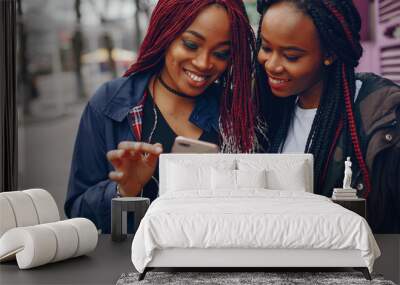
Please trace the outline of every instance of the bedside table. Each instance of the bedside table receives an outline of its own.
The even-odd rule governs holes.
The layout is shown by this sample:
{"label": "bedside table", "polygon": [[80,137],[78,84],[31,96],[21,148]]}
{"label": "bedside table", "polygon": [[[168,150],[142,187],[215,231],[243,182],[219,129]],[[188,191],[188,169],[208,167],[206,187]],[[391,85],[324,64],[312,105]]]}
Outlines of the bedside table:
{"label": "bedside table", "polygon": [[340,205],[345,208],[350,210],[358,214],[364,218],[366,219],[366,201],[364,198],[346,199],[332,199],[331,197],[331,200],[335,203]]}
{"label": "bedside table", "polygon": [[127,237],[127,212],[132,212],[134,215],[134,232],[136,232],[141,220],[144,216],[150,204],[150,199],[141,197],[121,197],[119,198],[113,198],[111,202],[111,235],[112,241],[124,241]]}

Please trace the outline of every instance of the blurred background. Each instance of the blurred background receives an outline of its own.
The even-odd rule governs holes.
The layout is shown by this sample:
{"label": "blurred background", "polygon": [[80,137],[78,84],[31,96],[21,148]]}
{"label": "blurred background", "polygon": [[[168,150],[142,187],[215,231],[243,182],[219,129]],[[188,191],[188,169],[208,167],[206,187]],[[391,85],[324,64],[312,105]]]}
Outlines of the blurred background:
{"label": "blurred background", "polygon": [[[73,146],[81,114],[85,105],[98,87],[104,82],[121,75],[135,59],[138,47],[145,33],[151,12],[157,0],[18,0],[18,25],[17,29],[18,45],[18,99],[18,183],[20,189],[35,188],[44,188],[52,193],[60,209],[62,209],[66,193]],[[357,71],[375,72],[400,83],[400,0],[354,0],[362,16],[363,23],[362,32],[364,55]],[[256,11],[256,0],[244,1],[253,25],[257,28],[259,16]]]}
{"label": "blurred background", "polygon": [[150,15],[156,1],[142,0],[19,0],[17,4],[18,16],[18,88],[17,92],[18,126],[18,184],[20,189],[35,188],[44,188],[52,193],[60,210],[63,209],[74,142],[81,114],[87,102],[101,84],[114,78],[121,76],[135,59],[139,44],[146,30]]}

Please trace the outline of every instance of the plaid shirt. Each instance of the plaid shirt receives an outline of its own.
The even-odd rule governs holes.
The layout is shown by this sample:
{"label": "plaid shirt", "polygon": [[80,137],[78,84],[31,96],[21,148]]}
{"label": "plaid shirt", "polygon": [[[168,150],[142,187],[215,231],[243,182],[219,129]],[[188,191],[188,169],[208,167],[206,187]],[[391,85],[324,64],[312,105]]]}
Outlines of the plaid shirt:
{"label": "plaid shirt", "polygon": [[141,136],[142,134],[142,119],[144,112],[144,107],[145,101],[148,95],[147,88],[144,93],[144,95],[142,99],[138,104],[138,105],[132,108],[129,113],[130,119],[130,123],[132,131],[137,141],[141,141],[142,140]]}

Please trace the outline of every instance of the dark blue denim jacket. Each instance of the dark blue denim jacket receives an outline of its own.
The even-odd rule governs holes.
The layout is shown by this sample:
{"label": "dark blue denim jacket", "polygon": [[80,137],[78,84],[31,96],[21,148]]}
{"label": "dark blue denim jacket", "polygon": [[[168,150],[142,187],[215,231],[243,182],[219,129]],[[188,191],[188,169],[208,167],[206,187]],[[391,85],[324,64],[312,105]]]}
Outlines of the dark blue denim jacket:
{"label": "dark blue denim jacket", "polygon": [[[152,75],[151,73],[136,73],[127,77],[119,78],[104,84],[98,89],[87,105],[82,115],[74,149],[66,201],[64,207],[65,213],[69,218],[78,217],[90,218],[103,233],[110,233],[111,215],[111,199],[116,196],[116,183],[108,179],[108,173],[114,169],[107,159],[105,154],[110,150],[116,149],[119,142],[124,141],[137,141],[131,127],[129,112],[135,107],[141,103],[145,89]],[[213,129],[218,132],[218,128],[220,88],[213,85],[207,89],[206,93],[198,97],[193,111],[189,119],[193,124],[206,131]]]}

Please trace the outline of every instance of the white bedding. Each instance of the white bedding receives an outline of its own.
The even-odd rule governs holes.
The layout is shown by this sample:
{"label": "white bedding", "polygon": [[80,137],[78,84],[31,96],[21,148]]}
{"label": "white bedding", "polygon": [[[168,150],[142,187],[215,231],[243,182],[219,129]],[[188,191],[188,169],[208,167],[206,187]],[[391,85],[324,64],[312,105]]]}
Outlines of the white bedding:
{"label": "white bedding", "polygon": [[155,249],[175,248],[267,248],[280,249],[284,248],[295,249],[359,249],[366,265],[372,273],[373,262],[380,254],[379,248],[365,219],[354,213],[334,203],[325,197],[309,193],[296,191],[284,191],[260,189],[249,189],[237,191],[220,191],[216,192],[197,191],[173,192],[164,194],[153,202],[141,222],[132,244],[132,261],[136,269],[141,273],[152,258]]}

